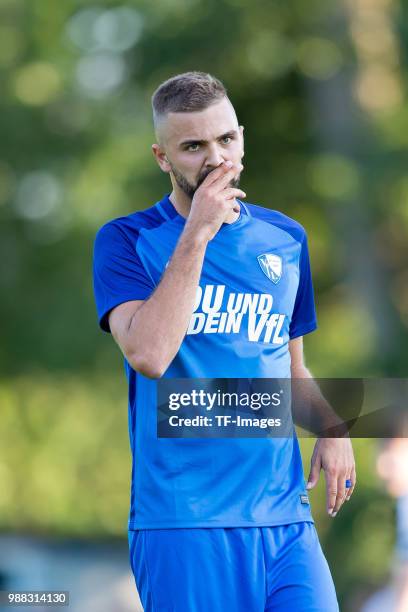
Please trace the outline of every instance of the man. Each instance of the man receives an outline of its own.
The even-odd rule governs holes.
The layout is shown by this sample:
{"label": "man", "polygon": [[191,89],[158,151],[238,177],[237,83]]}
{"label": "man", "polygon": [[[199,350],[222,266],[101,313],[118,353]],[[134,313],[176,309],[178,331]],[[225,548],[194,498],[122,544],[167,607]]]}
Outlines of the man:
{"label": "man", "polygon": [[[156,380],[161,377],[278,378],[311,377],[303,362],[302,336],[316,329],[316,323],[306,236],[301,225],[281,213],[241,202],[246,194],[238,187],[244,153],[243,132],[223,84],[210,75],[192,71],[165,81],[152,96],[156,142],[151,149],[160,168],[171,177],[172,193],[150,208],[109,222],[98,233],[95,246],[94,271],[96,301],[101,329],[111,332],[124,355],[129,387],[129,427],[133,459],[129,535],[131,562],[144,611],[220,611],[303,610],[331,612],[339,609],[328,565],[322,553],[310,511],[297,438],[171,439],[157,437]],[[316,485],[321,467],[326,471],[328,511],[334,517],[346,497],[346,480],[355,485],[354,462],[350,439],[318,439],[313,455],[308,489]],[[271,296],[267,323],[254,334],[253,322],[262,296]],[[253,306],[245,309],[243,295],[253,296]]]}

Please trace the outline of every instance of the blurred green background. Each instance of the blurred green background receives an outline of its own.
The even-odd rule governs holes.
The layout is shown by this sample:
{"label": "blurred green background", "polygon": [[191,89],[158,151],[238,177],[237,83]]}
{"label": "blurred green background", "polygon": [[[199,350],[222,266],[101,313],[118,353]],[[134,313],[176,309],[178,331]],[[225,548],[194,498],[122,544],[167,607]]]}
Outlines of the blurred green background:
{"label": "blurred green background", "polygon": [[[125,535],[129,499],[130,457],[127,433],[127,393],[122,358],[112,339],[98,330],[93,298],[91,267],[93,240],[97,230],[106,220],[150,206],[170,190],[167,176],[160,172],[149,149],[154,139],[150,115],[150,95],[161,81],[178,72],[195,69],[212,72],[225,82],[241,123],[245,126],[246,152],[242,183],[249,201],[280,210],[302,222],[308,233],[320,329],[305,340],[306,361],[315,377],[405,377],[408,363],[408,101],[406,96],[408,69],[407,4],[393,0],[291,0],[285,3],[256,0],[169,0],[112,2],[0,0],[0,216],[1,334],[0,357],[0,530],[7,532],[93,537]],[[375,475],[376,440],[354,440],[359,482],[354,496],[334,521],[325,514],[323,478],[311,496],[314,515],[344,609],[355,609],[355,602],[386,579],[394,542],[393,504]],[[302,440],[306,476],[313,442]]]}

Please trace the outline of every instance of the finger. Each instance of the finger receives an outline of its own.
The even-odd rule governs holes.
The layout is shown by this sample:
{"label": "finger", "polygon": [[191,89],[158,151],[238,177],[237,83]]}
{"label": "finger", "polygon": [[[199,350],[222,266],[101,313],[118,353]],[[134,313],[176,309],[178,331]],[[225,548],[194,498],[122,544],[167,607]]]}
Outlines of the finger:
{"label": "finger", "polygon": [[228,172],[230,172],[233,167],[233,163],[231,161],[227,161],[221,163],[218,167],[213,170],[207,175],[202,184],[207,186],[212,185],[215,181]]}
{"label": "finger", "polygon": [[332,517],[336,516],[341,507],[345,500],[346,494],[346,486],[345,488],[346,475],[343,473],[338,476],[337,481],[337,493],[334,508],[332,513]]}
{"label": "finger", "polygon": [[246,197],[246,193],[243,191],[237,188],[228,188],[223,190],[222,194],[225,199],[228,200],[241,197],[244,198]]}
{"label": "finger", "polygon": [[355,466],[352,467],[351,473],[349,477],[352,483],[352,485],[351,487],[347,489],[346,498],[347,501],[349,501],[354,490],[356,482],[356,475]]}
{"label": "finger", "polygon": [[326,490],[327,508],[328,514],[332,514],[336,502],[337,494],[337,477],[333,474],[326,471]]}
{"label": "finger", "polygon": [[321,463],[320,459],[317,459],[313,460],[313,458],[312,458],[310,471],[306,488],[309,490],[313,488],[317,483],[319,479],[321,467]]}
{"label": "finger", "polygon": [[225,173],[220,175],[216,180],[211,183],[212,187],[217,189],[217,191],[225,188],[228,186],[232,179],[236,177],[243,168],[243,164],[238,164],[240,165],[233,166]]}

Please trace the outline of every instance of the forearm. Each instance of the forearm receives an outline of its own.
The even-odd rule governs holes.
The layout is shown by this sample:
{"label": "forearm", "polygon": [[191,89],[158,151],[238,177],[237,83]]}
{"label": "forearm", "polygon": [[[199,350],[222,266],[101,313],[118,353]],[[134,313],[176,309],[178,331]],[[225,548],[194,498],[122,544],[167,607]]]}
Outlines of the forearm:
{"label": "forearm", "polygon": [[153,378],[158,378],[164,373],[178,351],[185,335],[194,306],[195,299],[207,244],[207,239],[200,234],[192,231],[187,224],[158,286],[150,298],[144,302],[131,318],[127,334],[126,344],[132,348],[129,360],[132,366],[139,371]]}
{"label": "forearm", "polygon": [[310,371],[304,365],[292,371],[292,413],[295,424],[310,432],[318,436],[327,437],[343,437],[348,435],[348,431],[344,422],[334,411],[322,394]]}

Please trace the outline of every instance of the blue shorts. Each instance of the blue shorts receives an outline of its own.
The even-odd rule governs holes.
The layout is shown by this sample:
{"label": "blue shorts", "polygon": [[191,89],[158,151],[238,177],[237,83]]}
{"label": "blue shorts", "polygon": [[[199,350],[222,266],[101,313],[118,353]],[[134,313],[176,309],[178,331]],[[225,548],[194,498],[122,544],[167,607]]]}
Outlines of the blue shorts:
{"label": "blue shorts", "polygon": [[328,565],[321,548],[313,522],[301,522],[283,526],[244,528],[182,528],[129,531],[130,560],[140,598],[145,612],[237,612],[262,612],[266,611],[283,612],[339,612],[335,589]]}

